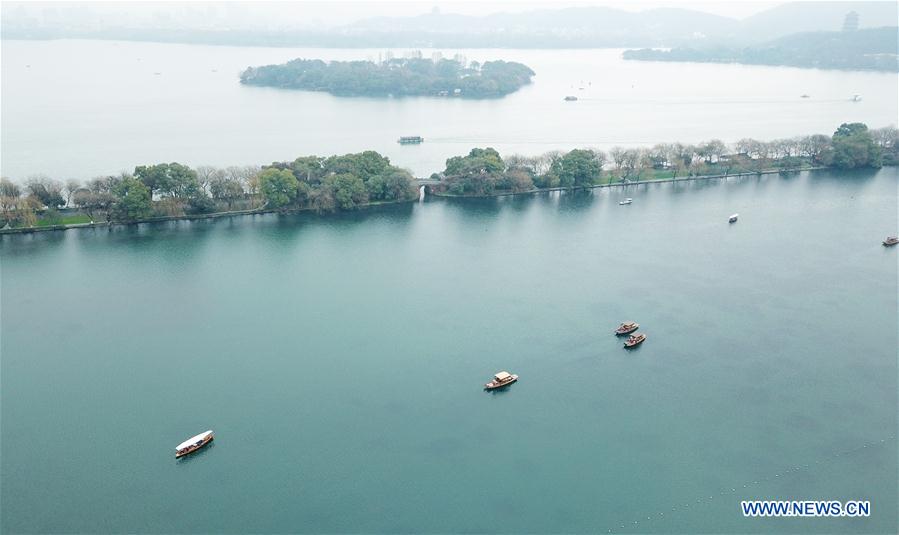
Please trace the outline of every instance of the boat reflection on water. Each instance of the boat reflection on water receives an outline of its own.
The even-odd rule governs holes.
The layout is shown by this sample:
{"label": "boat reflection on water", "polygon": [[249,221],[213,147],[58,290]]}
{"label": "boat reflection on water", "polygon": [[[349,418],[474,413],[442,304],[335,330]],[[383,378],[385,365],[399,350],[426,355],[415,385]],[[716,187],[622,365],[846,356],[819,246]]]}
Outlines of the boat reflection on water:
{"label": "boat reflection on water", "polygon": [[212,451],[216,446],[216,441],[212,441],[202,448],[195,451],[188,455],[184,455],[176,458],[176,464],[181,465],[204,457]]}

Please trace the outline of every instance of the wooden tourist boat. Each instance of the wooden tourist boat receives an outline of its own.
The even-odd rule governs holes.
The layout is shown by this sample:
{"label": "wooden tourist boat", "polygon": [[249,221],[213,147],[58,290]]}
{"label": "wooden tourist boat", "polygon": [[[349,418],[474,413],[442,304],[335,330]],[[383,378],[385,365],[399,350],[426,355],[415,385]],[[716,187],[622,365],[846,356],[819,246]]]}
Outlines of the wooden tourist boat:
{"label": "wooden tourist boat", "polygon": [[623,335],[631,333],[635,331],[639,328],[639,324],[635,322],[631,321],[627,321],[620,324],[618,328],[614,331],[616,335]]}
{"label": "wooden tourist boat", "polygon": [[398,139],[398,143],[403,144],[419,144],[424,141],[423,137],[419,136],[403,136]]}
{"label": "wooden tourist boat", "polygon": [[642,333],[638,333],[628,337],[628,338],[624,343],[624,348],[632,348],[640,344],[645,341],[646,335]]}
{"label": "wooden tourist boat", "polygon": [[212,429],[190,438],[180,444],[176,448],[176,459],[199,450],[213,440],[214,437]]}
{"label": "wooden tourist boat", "polygon": [[485,390],[491,390],[501,388],[510,385],[518,380],[518,376],[505,371],[501,371],[496,374],[493,380],[485,384]]}
{"label": "wooden tourist boat", "polygon": [[896,245],[899,241],[899,237],[893,236],[891,236],[886,238],[883,242],[884,247],[885,246],[891,246]]}

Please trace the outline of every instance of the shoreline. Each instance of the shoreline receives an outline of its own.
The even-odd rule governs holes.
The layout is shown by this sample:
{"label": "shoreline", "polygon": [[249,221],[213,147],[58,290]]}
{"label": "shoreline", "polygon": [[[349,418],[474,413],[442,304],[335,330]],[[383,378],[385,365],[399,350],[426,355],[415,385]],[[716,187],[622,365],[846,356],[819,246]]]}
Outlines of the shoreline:
{"label": "shoreline", "polygon": [[[200,214],[190,214],[175,216],[161,216],[125,222],[121,221],[105,221],[90,223],[81,223],[57,225],[51,225],[40,227],[31,227],[0,229],[0,235],[25,234],[54,231],[64,231],[72,229],[82,229],[121,226],[130,226],[151,223],[159,223],[171,221],[215,219],[240,216],[274,214],[291,214],[307,212],[314,212],[313,208],[277,209],[268,209],[264,208]],[[379,206],[417,202],[417,198],[399,201],[382,201],[368,203],[359,207],[360,210]]]}
{"label": "shoreline", "polygon": [[[258,208],[256,209],[174,216],[162,216],[127,222],[106,222],[82,223],[16,228],[0,229],[0,235],[27,234],[75,229],[125,226],[172,221],[188,221],[208,219],[217,219],[229,217],[278,213],[289,214],[315,211],[311,208],[279,209]],[[686,181],[708,180],[779,174],[786,172],[799,172],[829,169],[822,166],[785,170],[766,170],[755,172],[694,176],[690,177],[643,180],[624,183],[599,184],[583,187],[559,187],[536,189],[518,192],[503,191],[484,195],[458,195],[443,193],[433,193],[428,191],[428,195],[440,198],[467,199],[478,199],[522,195],[530,195],[547,192],[568,191],[632,186],[637,185],[681,182]],[[358,208],[362,209],[379,206],[417,202],[418,198],[399,201],[385,201],[369,203]]]}
{"label": "shoreline", "polygon": [[726,174],[693,176],[680,178],[667,178],[633,181],[625,183],[596,184],[591,186],[573,187],[559,187],[535,189],[517,192],[504,191],[483,195],[460,195],[445,193],[428,193],[435,197],[460,199],[469,198],[485,198],[520,195],[527,195],[546,192],[583,190],[603,188],[622,187],[637,185],[703,180],[708,180],[725,178],[741,178],[751,176],[757,176],[790,172],[801,172],[831,169],[825,166],[814,166],[785,170],[766,170],[755,172],[746,172]]}

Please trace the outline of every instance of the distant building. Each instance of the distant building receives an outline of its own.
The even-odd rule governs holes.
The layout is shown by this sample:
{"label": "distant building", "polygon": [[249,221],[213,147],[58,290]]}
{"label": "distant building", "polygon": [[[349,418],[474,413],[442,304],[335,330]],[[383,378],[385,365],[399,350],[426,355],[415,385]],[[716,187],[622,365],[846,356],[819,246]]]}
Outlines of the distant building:
{"label": "distant building", "polygon": [[440,51],[436,51],[432,53],[432,57],[431,58],[433,62],[440,62],[443,58],[442,54]]}
{"label": "distant building", "polygon": [[859,26],[859,15],[856,11],[851,11],[845,15],[843,24],[842,31],[854,31],[858,30]]}

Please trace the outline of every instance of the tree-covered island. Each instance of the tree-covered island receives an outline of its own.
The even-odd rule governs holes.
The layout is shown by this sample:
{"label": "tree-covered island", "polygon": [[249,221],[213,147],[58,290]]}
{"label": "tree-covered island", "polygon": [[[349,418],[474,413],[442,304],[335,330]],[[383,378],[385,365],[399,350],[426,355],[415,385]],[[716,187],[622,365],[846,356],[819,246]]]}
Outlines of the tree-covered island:
{"label": "tree-covered island", "polygon": [[472,98],[493,98],[505,96],[530,83],[535,73],[528,67],[520,63],[499,60],[480,63],[474,61],[466,65],[461,61],[446,59],[394,58],[382,62],[362,61],[336,61],[326,62],[321,60],[295,59],[283,64],[247,68],[239,77],[242,84],[326,92],[339,96],[434,96]]}

